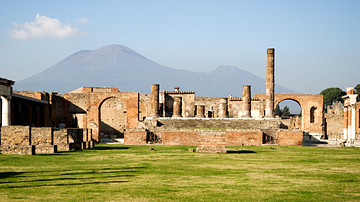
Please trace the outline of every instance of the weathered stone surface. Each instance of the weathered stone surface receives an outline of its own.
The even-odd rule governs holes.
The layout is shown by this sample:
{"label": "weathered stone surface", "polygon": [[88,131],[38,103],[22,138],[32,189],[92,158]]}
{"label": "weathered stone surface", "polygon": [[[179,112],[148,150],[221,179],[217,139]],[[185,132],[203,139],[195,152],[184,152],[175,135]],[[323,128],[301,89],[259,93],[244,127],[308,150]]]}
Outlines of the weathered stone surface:
{"label": "weathered stone surface", "polygon": [[199,140],[198,146],[196,151],[202,153],[226,153],[226,147],[225,149],[226,143],[226,136],[225,132],[215,131],[203,131],[199,133]]}
{"label": "weathered stone surface", "polygon": [[57,145],[35,145],[35,152],[36,154],[43,153],[56,153],[57,151]]}
{"label": "weathered stone surface", "polygon": [[[31,127],[31,144],[34,145],[52,145],[53,143],[53,129],[50,127]],[[35,152],[38,153],[40,152]]]}
{"label": "weathered stone surface", "polygon": [[11,154],[28,155],[35,155],[35,145],[1,145],[1,153],[4,154]]}
{"label": "weathered stone surface", "polygon": [[161,133],[161,138],[163,146],[164,145],[196,145],[198,144],[198,140],[199,132],[195,131],[165,131]]}
{"label": "weathered stone surface", "polygon": [[262,145],[262,141],[263,133],[262,131],[227,131],[226,134],[226,145],[232,146],[239,145]]}
{"label": "weathered stone surface", "polygon": [[1,144],[4,145],[29,145],[31,144],[30,127],[28,126],[3,126],[1,129]]}
{"label": "weathered stone surface", "polygon": [[124,140],[124,144],[127,145],[145,145],[146,143],[147,131],[143,131],[145,130],[141,131],[125,131]]}
{"label": "weathered stone surface", "polygon": [[58,129],[53,131],[54,137],[54,145],[58,145],[69,144],[69,140],[67,132],[67,129]]}
{"label": "weathered stone surface", "polygon": [[303,136],[303,132],[299,130],[293,130],[295,131],[287,130],[282,130],[278,132],[278,145],[281,146],[302,146]]}

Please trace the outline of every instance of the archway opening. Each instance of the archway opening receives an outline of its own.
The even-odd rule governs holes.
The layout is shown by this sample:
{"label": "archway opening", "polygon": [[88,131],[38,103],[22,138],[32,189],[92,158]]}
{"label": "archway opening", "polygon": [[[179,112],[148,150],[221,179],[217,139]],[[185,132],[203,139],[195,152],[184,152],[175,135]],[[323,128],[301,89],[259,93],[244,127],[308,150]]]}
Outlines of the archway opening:
{"label": "archway opening", "polygon": [[281,118],[282,125],[281,126],[282,128],[291,129],[301,129],[302,123],[302,117],[301,119],[302,113],[302,108],[298,101],[290,99],[286,99],[281,101],[280,101],[275,108],[275,116]]}
{"label": "archway opening", "polygon": [[100,121],[100,130],[101,140],[104,141],[116,141],[116,139],[120,139],[124,138],[124,132],[126,128],[127,117],[126,112],[126,106],[122,100],[117,98],[112,97],[105,100],[103,102],[100,106],[99,113],[101,114],[99,115]]}

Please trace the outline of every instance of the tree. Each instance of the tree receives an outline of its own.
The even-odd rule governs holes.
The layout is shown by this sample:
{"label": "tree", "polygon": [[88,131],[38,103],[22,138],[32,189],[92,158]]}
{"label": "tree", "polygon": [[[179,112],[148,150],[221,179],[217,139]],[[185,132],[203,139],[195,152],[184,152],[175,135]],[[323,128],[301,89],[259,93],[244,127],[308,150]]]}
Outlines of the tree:
{"label": "tree", "polygon": [[322,91],[321,92],[320,94],[324,96],[324,102],[325,108],[328,105],[330,105],[337,101],[339,101],[343,102],[342,96],[346,95],[346,93],[339,88],[335,87],[331,87],[333,88],[328,88]]}
{"label": "tree", "polygon": [[281,118],[288,118],[290,115],[290,111],[288,107],[286,106],[285,105],[282,111],[281,109]]}
{"label": "tree", "polygon": [[360,101],[360,84],[357,84],[354,88],[355,93],[358,94],[357,99],[357,101]]}
{"label": "tree", "polygon": [[281,112],[279,104],[278,104],[275,109],[274,114],[275,112],[275,116],[279,116],[280,117],[281,116]]}

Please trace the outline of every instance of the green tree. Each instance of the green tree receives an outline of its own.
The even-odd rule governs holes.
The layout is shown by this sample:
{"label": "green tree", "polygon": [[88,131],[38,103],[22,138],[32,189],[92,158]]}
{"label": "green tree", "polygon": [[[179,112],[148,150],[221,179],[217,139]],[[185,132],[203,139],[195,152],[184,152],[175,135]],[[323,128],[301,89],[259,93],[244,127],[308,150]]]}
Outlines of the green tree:
{"label": "green tree", "polygon": [[330,105],[335,102],[338,101],[344,102],[343,101],[342,96],[346,95],[346,93],[339,88],[335,87],[331,87],[333,88],[328,88],[322,91],[321,92],[320,94],[324,96],[324,102],[325,108],[328,105]]}
{"label": "green tree", "polygon": [[281,109],[281,118],[288,118],[290,115],[290,111],[288,107],[286,106],[285,105],[282,111]]}
{"label": "green tree", "polygon": [[358,94],[357,99],[357,101],[360,101],[360,84],[357,84],[354,88],[355,93]]}
{"label": "green tree", "polygon": [[275,116],[279,116],[280,118],[281,114],[281,110],[279,104],[278,104],[275,109],[274,114],[275,112]]}

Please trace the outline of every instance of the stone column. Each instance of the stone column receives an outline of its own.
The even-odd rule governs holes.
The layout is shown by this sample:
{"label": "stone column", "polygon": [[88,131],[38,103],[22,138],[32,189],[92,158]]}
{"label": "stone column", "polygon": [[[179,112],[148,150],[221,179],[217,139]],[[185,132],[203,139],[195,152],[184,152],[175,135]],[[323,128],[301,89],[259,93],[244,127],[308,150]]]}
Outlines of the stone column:
{"label": "stone column", "polygon": [[159,84],[152,84],[151,87],[151,117],[159,117]]}
{"label": "stone column", "polygon": [[274,56],[275,52],[274,48],[270,48],[268,49],[267,50],[267,59],[266,78],[266,100],[265,117],[274,117],[274,86],[275,82],[274,67]]}
{"label": "stone column", "polygon": [[251,118],[251,86],[249,85],[244,85],[243,88],[242,100],[243,106],[243,113],[242,118]]}
{"label": "stone column", "polygon": [[7,126],[11,125],[11,108],[10,110],[11,105],[10,101],[10,97],[1,96],[2,106],[2,126]]}
{"label": "stone column", "polygon": [[205,110],[205,106],[203,105],[197,105],[196,112],[196,118],[205,118],[205,114],[204,116]]}
{"label": "stone column", "polygon": [[219,114],[219,118],[227,118],[227,98],[224,98],[220,99]]}
{"label": "stone column", "polygon": [[172,117],[177,118],[182,117],[181,114],[181,101],[182,103],[181,97],[176,97],[174,98],[173,107],[173,113]]}

